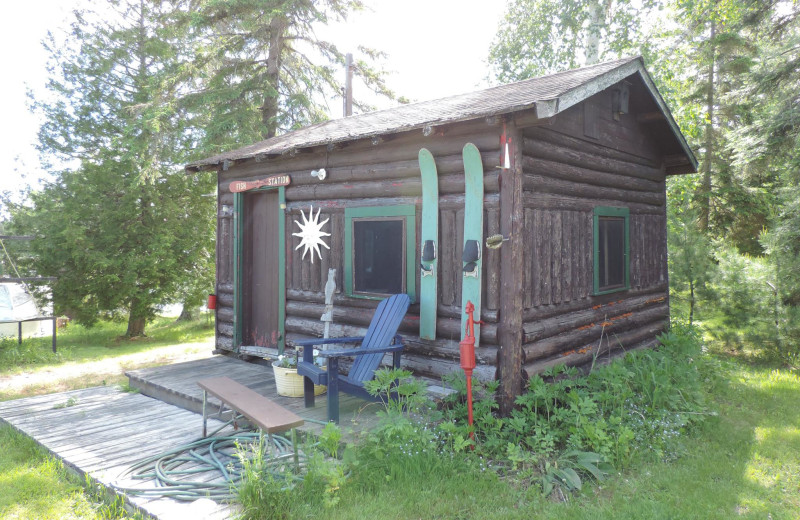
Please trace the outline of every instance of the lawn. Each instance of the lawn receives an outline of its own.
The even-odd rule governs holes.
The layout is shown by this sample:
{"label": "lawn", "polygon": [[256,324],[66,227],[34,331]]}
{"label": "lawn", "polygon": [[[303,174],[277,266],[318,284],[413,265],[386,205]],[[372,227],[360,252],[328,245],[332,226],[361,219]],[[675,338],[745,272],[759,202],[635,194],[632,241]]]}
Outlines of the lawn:
{"label": "lawn", "polygon": [[[275,499],[274,518],[307,518],[323,516],[330,519],[483,518],[567,518],[706,519],[751,518],[794,519],[800,515],[800,378],[797,374],[765,365],[754,365],[735,357],[713,354],[718,377],[707,380],[709,417],[672,447],[664,461],[647,455],[599,483],[591,482],[564,504],[543,497],[537,485],[528,488],[497,476],[481,462],[439,458],[425,453],[405,455],[404,469],[387,475],[366,467],[354,472],[335,489],[317,486],[324,499],[288,503]],[[5,425],[0,431],[0,518],[123,518],[118,504],[105,504],[28,439]],[[76,328],[61,336],[59,359],[47,359],[33,365],[0,370],[0,382],[70,366],[74,367],[117,361],[116,370],[121,369],[120,358],[129,364],[162,362],[188,355],[207,355],[211,348],[193,354],[198,344],[206,343],[211,330],[202,323],[172,326],[167,321],[149,329],[149,339],[127,342],[118,340],[125,326],[104,325],[100,332]],[[15,387],[2,395],[6,398],[92,384],[91,378],[70,376],[56,383]],[[118,373],[106,376],[106,385],[118,380]]]}
{"label": "lawn", "polygon": [[339,491],[339,503],[328,509],[322,504],[293,507],[293,517],[301,518],[322,515],[331,519],[348,519],[370,517],[385,519],[425,518],[566,519],[715,519],[746,518],[797,519],[800,513],[800,378],[795,374],[762,366],[753,366],[734,359],[719,358],[720,379],[710,390],[711,406],[715,415],[679,443],[675,460],[642,462],[601,482],[586,487],[566,503],[559,503],[543,498],[538,488],[520,489],[479,468],[441,462],[426,476],[413,473],[370,484],[344,485]]}
{"label": "lawn", "polygon": [[122,322],[102,322],[90,329],[71,323],[65,331],[59,331],[57,353],[51,353],[50,338],[26,339],[19,346],[15,338],[0,339],[0,400],[8,400],[22,397],[101,385],[124,384],[127,380],[122,373],[126,370],[210,356],[213,346],[213,326],[204,316],[197,320],[177,323],[173,318],[158,318],[147,327],[147,337],[130,340],[122,338],[127,326]]}

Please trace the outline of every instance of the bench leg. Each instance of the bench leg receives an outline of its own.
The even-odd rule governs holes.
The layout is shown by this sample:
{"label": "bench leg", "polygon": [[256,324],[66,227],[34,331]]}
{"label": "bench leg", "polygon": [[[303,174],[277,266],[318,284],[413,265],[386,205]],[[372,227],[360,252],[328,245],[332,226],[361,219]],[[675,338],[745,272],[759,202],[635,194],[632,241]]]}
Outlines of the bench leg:
{"label": "bench leg", "polygon": [[205,438],[207,434],[207,391],[203,390],[202,410],[203,418],[202,437]]}
{"label": "bench leg", "polygon": [[295,475],[300,473],[299,462],[299,457],[297,441],[297,435],[296,428],[291,428],[291,440],[293,448],[293,453],[294,471]]}

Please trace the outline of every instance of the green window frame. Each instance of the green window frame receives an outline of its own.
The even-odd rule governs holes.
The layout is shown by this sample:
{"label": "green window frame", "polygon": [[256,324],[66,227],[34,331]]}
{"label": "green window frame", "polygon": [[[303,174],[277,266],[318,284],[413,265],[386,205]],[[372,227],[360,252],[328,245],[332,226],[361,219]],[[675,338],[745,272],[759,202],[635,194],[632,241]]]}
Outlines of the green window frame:
{"label": "green window frame", "polygon": [[349,297],[371,299],[384,299],[388,294],[359,290],[355,285],[356,247],[354,234],[354,225],[359,222],[398,221],[402,223],[403,229],[402,245],[403,251],[401,256],[402,262],[401,270],[402,282],[402,291],[408,295],[412,302],[416,302],[416,205],[396,205],[394,206],[345,208],[344,239],[344,278],[345,292]]}
{"label": "green window frame", "polygon": [[[594,207],[593,222],[593,295],[599,295],[628,290],[630,286],[630,215],[628,207]],[[617,222],[621,222],[623,226],[622,235],[622,244],[609,238],[608,225]],[[622,262],[622,272],[612,273],[614,257]],[[620,278],[620,273],[622,280],[610,280],[610,278]]]}

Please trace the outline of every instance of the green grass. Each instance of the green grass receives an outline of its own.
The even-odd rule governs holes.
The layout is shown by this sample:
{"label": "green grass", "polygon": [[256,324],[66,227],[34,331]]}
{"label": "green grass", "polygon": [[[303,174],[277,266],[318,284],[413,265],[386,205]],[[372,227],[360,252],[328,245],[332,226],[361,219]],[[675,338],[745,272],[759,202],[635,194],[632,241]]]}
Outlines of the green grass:
{"label": "green grass", "polygon": [[[213,324],[202,317],[196,320],[177,323],[174,318],[159,317],[146,327],[147,337],[129,339],[125,338],[126,322],[103,321],[90,328],[71,322],[66,329],[57,333],[57,355],[52,355],[50,338],[24,339],[22,347],[17,347],[17,340],[13,338],[2,340],[0,355],[0,369],[6,371],[15,368],[22,370],[31,364],[43,364],[74,361],[79,362],[102,359],[128,354],[141,352],[169,345],[201,341],[213,334]],[[11,359],[3,352],[16,347],[29,355],[19,363],[20,359]],[[28,358],[33,363],[24,363]]]}
{"label": "green grass", "polygon": [[6,425],[0,425],[0,515],[0,519],[92,519],[125,518],[129,517],[118,502],[107,502],[105,498],[87,491],[78,477],[66,470],[61,462],[50,457],[31,439]]}
{"label": "green grass", "polygon": [[[273,510],[275,518],[311,518],[350,519],[372,517],[379,519],[433,518],[554,519],[687,519],[770,518],[774,520],[799,518],[800,506],[800,377],[795,373],[723,355],[715,355],[719,377],[708,381],[710,409],[716,414],[679,442],[679,458],[667,462],[645,459],[599,483],[591,482],[567,503],[557,503],[543,497],[537,487],[527,488],[498,476],[478,461],[448,460],[420,453],[397,463],[412,470],[387,473],[379,471],[356,471],[335,489],[311,481],[305,491],[274,501],[289,509]],[[0,518],[118,518],[121,509],[102,504],[57,462],[49,459],[33,442],[7,426],[0,428]],[[148,329],[151,338],[135,341],[119,341],[125,324],[106,324],[93,331],[74,326],[64,335],[63,360],[43,365],[50,368],[72,363],[84,364],[169,348],[163,345],[182,340],[198,341],[211,335],[203,323],[169,326],[169,319]]]}
{"label": "green grass", "polygon": [[158,318],[147,327],[147,337],[134,339],[124,339],[126,324],[121,322],[100,322],[95,327],[87,328],[77,324],[70,324],[65,331],[59,331],[57,354],[52,353],[50,338],[24,339],[20,346],[14,338],[0,340],[0,401],[28,396],[100,385],[124,384],[127,380],[122,373],[127,370],[210,355],[213,336],[213,324],[201,317],[195,321],[177,322],[172,318]]}
{"label": "green grass", "polygon": [[308,518],[322,516],[331,519],[349,519],[371,517],[379,519],[429,518],[558,519],[712,519],[749,518],[796,519],[800,513],[800,378],[792,373],[719,357],[720,380],[712,383],[710,401],[715,414],[682,440],[679,458],[671,462],[655,461],[639,464],[600,483],[592,483],[567,503],[557,503],[543,497],[537,487],[526,489],[498,477],[475,462],[432,460],[426,455],[413,456],[403,463],[427,468],[424,472],[393,473],[390,477],[371,475],[369,482],[355,474],[338,491],[338,504],[332,508],[310,497],[308,491],[298,493],[286,518]]}

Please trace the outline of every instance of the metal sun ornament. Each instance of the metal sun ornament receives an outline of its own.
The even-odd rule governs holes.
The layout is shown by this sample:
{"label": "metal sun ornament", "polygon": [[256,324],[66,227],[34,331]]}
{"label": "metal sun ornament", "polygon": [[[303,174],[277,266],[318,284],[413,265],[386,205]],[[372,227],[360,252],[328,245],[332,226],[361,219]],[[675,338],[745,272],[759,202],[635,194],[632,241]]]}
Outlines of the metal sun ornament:
{"label": "metal sun ornament", "polygon": [[297,236],[301,238],[301,242],[294,250],[304,247],[302,259],[304,259],[308,251],[311,251],[311,262],[314,263],[314,251],[318,255],[321,261],[321,252],[319,246],[323,246],[328,249],[331,248],[324,242],[323,237],[332,235],[329,233],[322,231],[322,227],[330,220],[327,217],[323,222],[319,222],[320,208],[315,216],[313,212],[313,206],[310,205],[308,219],[301,209],[301,215],[303,222],[297,220],[293,221],[300,227],[301,231],[297,233],[292,233],[293,236]]}

